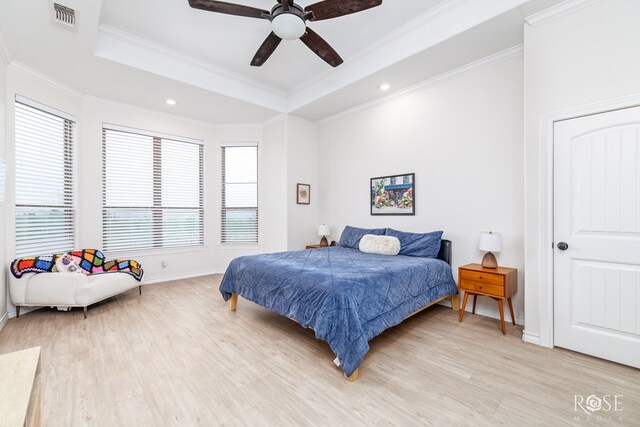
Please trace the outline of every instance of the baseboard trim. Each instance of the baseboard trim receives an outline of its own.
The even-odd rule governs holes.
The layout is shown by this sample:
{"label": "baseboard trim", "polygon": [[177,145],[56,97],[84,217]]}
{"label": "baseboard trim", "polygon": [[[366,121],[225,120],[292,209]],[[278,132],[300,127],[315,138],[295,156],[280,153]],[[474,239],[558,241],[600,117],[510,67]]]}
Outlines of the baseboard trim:
{"label": "baseboard trim", "polygon": [[[499,310],[493,310],[478,306],[476,309],[476,314],[482,316],[500,320]],[[517,325],[524,326],[524,317],[520,316],[516,314],[515,319]],[[508,312],[508,306],[505,312],[505,322],[510,323],[510,315]],[[440,304],[451,308],[451,300],[444,300]],[[471,313],[472,307],[468,304],[465,312]]]}
{"label": "baseboard trim", "polygon": [[7,311],[0,319],[0,332],[2,331],[5,325],[8,321],[9,317],[9,313]]}
{"label": "baseboard trim", "polygon": [[144,280],[143,283],[145,285],[161,283],[178,280],[194,278],[208,275],[219,274],[224,274],[224,271],[218,270],[208,270],[206,271],[202,271],[185,274],[180,275],[166,276]]}
{"label": "baseboard trim", "polygon": [[540,342],[540,338],[539,334],[535,333],[532,333],[525,330],[526,331],[523,331],[522,339],[524,342],[529,343],[536,345],[541,345]]}
{"label": "baseboard trim", "polygon": [[[21,315],[30,313],[43,307],[45,306],[21,306],[20,313]],[[7,312],[8,318],[17,318],[17,314],[15,308],[11,311]]]}
{"label": "baseboard trim", "polygon": [[[225,271],[215,270],[210,270],[206,271],[203,271],[180,275],[168,276],[161,277],[148,280],[144,280],[142,284],[145,285],[155,284],[178,280],[186,279],[216,274],[223,274]],[[43,308],[39,306],[21,306],[20,314],[27,314],[38,309]],[[4,321],[5,323],[10,318],[16,318],[16,313],[15,308],[11,311],[7,312],[3,318],[5,320],[0,320],[0,322]],[[2,329],[3,323],[0,323],[0,330]]]}

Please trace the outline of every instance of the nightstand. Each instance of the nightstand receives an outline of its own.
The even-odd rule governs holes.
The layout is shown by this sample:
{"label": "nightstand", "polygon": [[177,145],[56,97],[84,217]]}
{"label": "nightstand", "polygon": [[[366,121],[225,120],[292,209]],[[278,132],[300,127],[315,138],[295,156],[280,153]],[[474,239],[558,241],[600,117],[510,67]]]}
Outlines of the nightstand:
{"label": "nightstand", "polygon": [[469,264],[464,266],[459,267],[458,286],[460,291],[464,291],[464,295],[462,307],[458,321],[462,322],[466,306],[467,300],[469,295],[473,295],[473,308],[472,313],[475,313],[477,296],[487,296],[497,301],[500,313],[502,333],[506,335],[504,316],[503,303],[503,299],[507,299],[513,325],[516,325],[511,297],[517,290],[517,269],[504,267],[499,267],[495,269],[485,268],[478,264]]}
{"label": "nightstand", "polygon": [[326,246],[322,246],[319,244],[313,244],[311,245],[307,245],[305,249],[318,249],[324,247],[328,247]]}

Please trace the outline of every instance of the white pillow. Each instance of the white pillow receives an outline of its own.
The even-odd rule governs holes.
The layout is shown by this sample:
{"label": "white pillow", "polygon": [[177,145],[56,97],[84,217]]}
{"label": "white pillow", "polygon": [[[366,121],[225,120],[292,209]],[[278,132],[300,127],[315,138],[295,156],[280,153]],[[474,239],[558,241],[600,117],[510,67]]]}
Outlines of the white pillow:
{"label": "white pillow", "polygon": [[56,270],[59,272],[64,272],[83,273],[83,271],[77,264],[72,256],[67,254],[59,257],[55,263]]}
{"label": "white pillow", "polygon": [[383,236],[367,234],[361,238],[359,245],[359,250],[362,252],[376,254],[393,256],[398,255],[401,247],[399,239],[393,236]]}

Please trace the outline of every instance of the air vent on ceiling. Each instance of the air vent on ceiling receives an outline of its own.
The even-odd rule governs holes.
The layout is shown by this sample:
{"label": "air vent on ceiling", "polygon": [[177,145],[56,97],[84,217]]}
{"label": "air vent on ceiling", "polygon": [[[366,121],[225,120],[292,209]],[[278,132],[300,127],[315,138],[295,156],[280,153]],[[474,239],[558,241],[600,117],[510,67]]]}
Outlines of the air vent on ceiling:
{"label": "air vent on ceiling", "polygon": [[53,20],[57,23],[68,27],[75,28],[76,24],[76,11],[71,8],[56,2],[52,2],[52,16]]}

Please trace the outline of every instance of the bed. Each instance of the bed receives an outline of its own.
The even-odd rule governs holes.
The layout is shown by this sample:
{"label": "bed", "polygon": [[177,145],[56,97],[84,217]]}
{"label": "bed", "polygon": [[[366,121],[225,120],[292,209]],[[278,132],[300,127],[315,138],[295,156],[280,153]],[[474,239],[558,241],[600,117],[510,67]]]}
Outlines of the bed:
{"label": "bed", "polygon": [[230,301],[230,309],[235,312],[239,296],[294,320],[303,326],[314,330],[316,338],[326,341],[331,348],[346,378],[352,381],[358,378],[360,365],[369,348],[368,342],[385,330],[398,324],[412,315],[447,298],[451,298],[454,311],[458,308],[458,293],[450,265],[451,242],[443,239],[437,259],[398,255],[389,256],[364,253],[356,249],[337,246],[311,250],[286,252],[239,257],[230,263],[219,288],[225,301]]}

